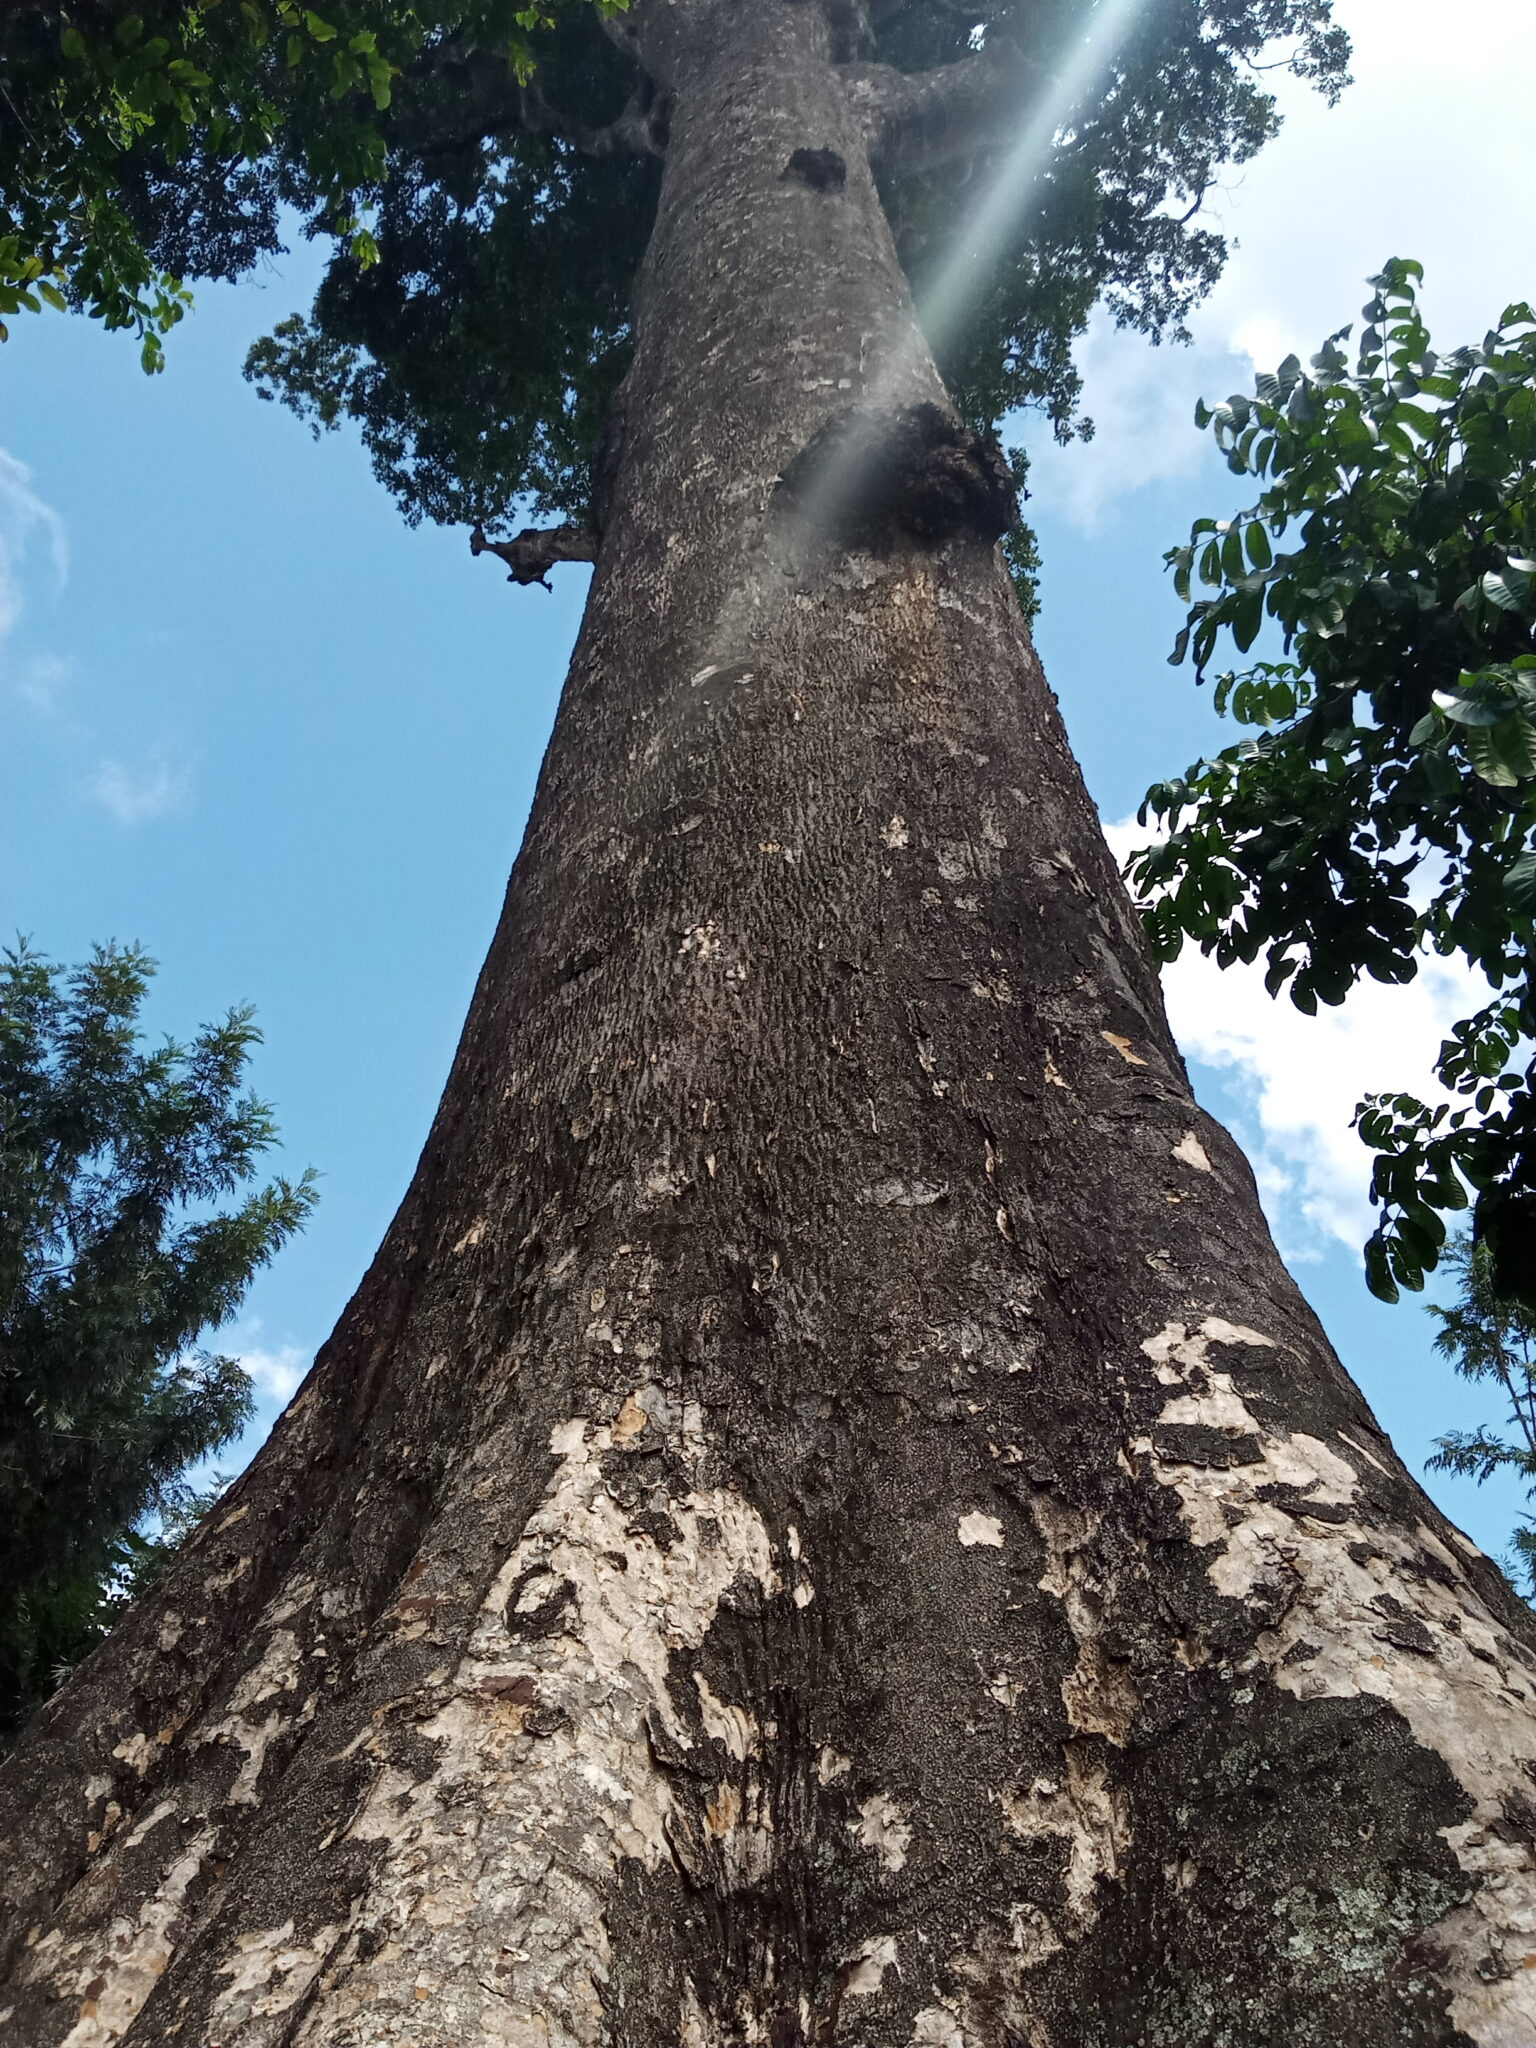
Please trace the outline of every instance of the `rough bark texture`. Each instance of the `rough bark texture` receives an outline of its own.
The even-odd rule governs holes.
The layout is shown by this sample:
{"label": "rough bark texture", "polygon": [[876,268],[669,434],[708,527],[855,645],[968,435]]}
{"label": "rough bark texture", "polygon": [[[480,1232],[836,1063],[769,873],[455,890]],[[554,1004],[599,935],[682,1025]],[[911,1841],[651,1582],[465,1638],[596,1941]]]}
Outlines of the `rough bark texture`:
{"label": "rough bark texture", "polygon": [[[673,105],[661,215],[642,281],[624,444],[588,614],[505,913],[423,1163],[380,1256],[269,1445],[167,1584],[44,1714],[10,1764],[3,1849],[7,2037],[33,2048],[186,2048],[926,2044],[926,2048],[1519,2048],[1536,2038],[1532,1624],[1493,1568],[1433,1510],[1392,1453],[1272,1249],[1243,1158],[1193,1103],[1146,957],[998,559],[987,455],[964,442],[922,350],[821,9],[789,0],[673,0],[635,16],[648,68]],[[828,434],[882,484],[879,511],[823,474]],[[797,151],[836,154],[842,179],[784,175]]]}

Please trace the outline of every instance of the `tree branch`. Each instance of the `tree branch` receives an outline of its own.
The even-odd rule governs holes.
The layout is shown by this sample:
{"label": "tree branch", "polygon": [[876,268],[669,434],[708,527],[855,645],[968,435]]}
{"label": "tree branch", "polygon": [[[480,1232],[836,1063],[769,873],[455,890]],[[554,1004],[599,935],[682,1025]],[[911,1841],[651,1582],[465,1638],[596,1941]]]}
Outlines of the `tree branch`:
{"label": "tree branch", "polygon": [[882,175],[914,176],[995,147],[1017,133],[1029,86],[1041,69],[1012,43],[1001,40],[957,61],[928,72],[905,74],[888,65],[855,63],[840,68],[843,87],[861,124],[873,168]]}
{"label": "tree branch", "polygon": [[407,103],[397,109],[397,126],[402,136],[424,151],[451,147],[468,140],[512,131],[555,136],[588,156],[601,157],[623,152],[659,156],[666,146],[666,110],[651,81],[642,72],[626,105],[612,121],[593,127],[549,102],[537,77],[520,85],[503,59],[489,52],[450,44],[432,56],[432,70],[451,76],[459,90],[452,128],[429,126],[413,133],[413,114]]}
{"label": "tree branch", "polygon": [[472,556],[490,552],[509,565],[509,580],[522,586],[537,583],[549,590],[548,573],[555,564],[566,561],[596,562],[598,536],[589,529],[571,524],[554,528],[527,528],[508,541],[487,541],[481,526],[476,524],[469,540]]}
{"label": "tree branch", "polygon": [[623,111],[608,123],[593,128],[552,107],[542,94],[536,79],[518,89],[522,105],[521,124],[525,129],[556,134],[587,156],[600,157],[621,153],[660,156],[664,153],[667,127],[666,113],[650,80],[642,73]]}

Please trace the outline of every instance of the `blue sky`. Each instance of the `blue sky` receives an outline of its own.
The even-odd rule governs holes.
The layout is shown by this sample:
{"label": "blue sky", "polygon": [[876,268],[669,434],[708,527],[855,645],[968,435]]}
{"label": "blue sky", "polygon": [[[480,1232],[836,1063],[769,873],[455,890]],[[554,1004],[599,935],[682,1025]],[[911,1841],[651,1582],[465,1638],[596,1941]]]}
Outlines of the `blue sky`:
{"label": "blue sky", "polygon": [[[266,1033],[255,1079],[280,1112],[283,1170],[319,1169],[323,1199],[309,1230],[256,1282],[241,1320],[220,1339],[256,1372],[265,1429],[360,1277],[406,1184],[437,1098],[518,843],[584,593],[585,570],[558,570],[555,593],[513,590],[458,532],[405,528],[350,435],[320,441],[240,380],[245,347],[310,296],[316,255],[304,247],[238,287],[202,289],[158,379],[143,377],[132,344],[71,317],[17,318],[0,364],[0,926],[67,960],[104,938],[139,939],[161,960],[151,1024],[174,1033],[249,999]],[[1294,346],[1304,353],[1359,310],[1363,277],[1394,253],[1425,261],[1430,329],[1446,346],[1479,334],[1511,298],[1536,297],[1536,208],[1523,100],[1536,69],[1536,11],[1524,0],[1462,0],[1454,44],[1428,0],[1338,0],[1357,42],[1356,84],[1333,113],[1291,91],[1287,132],[1210,203],[1239,246],[1186,351],[1096,329],[1084,349],[1096,441],[1061,451],[1037,446],[1033,512],[1046,558],[1040,647],[1105,821],[1126,821],[1147,783],[1227,738],[1188,676],[1164,660],[1180,616],[1160,560],[1197,514],[1232,510],[1237,485],[1190,422],[1196,397],[1224,397]],[[1444,975],[1364,996],[1314,1024],[1197,960],[1169,974],[1170,1009],[1206,1105],[1235,1129],[1253,1157],[1280,1242],[1349,1367],[1416,1470],[1439,1430],[1484,1413],[1431,1354],[1428,1317],[1372,1303],[1358,1275],[1368,1157],[1348,1129],[1349,1108],[1367,1086],[1417,1086],[1460,992]],[[1502,1551],[1517,1502],[1513,1490],[1430,1478],[1430,1490],[1479,1543]]]}

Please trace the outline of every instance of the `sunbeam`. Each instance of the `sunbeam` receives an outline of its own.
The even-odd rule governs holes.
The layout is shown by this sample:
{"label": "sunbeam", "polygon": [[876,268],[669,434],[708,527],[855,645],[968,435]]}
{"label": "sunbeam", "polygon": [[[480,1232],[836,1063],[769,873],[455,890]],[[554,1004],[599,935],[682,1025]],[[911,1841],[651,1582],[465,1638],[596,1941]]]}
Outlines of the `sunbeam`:
{"label": "sunbeam", "polygon": [[1035,77],[1049,77],[1020,109],[1021,129],[979,191],[946,252],[915,292],[916,320],[906,319],[878,354],[854,405],[806,453],[792,493],[793,517],[788,529],[802,546],[845,526],[853,511],[903,458],[899,435],[892,441],[892,414],[905,413],[914,432],[931,430],[947,398],[934,367],[972,316],[987,287],[992,260],[1010,245],[1062,134],[1084,105],[1102,97],[1106,77],[1144,0],[1100,0],[1078,40]]}
{"label": "sunbeam", "polygon": [[1060,135],[1081,105],[1097,96],[1134,19],[1147,0],[1100,0],[1080,41],[1050,67],[1050,83],[1025,111],[1022,130],[985,184],[948,252],[918,293],[919,318],[930,349],[941,357],[972,311],[985,286],[989,259],[1008,245]]}

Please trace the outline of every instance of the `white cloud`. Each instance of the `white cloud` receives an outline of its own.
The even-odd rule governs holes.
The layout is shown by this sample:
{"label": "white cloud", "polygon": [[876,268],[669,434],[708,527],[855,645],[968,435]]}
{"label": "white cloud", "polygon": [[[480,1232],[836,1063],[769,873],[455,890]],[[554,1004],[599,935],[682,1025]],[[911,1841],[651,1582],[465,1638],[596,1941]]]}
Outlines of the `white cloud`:
{"label": "white cloud", "polygon": [[[1370,1092],[1403,1090],[1433,1103],[1447,1098],[1433,1078],[1433,1060],[1451,1025],[1486,1001],[1486,984],[1455,961],[1425,960],[1415,981],[1394,987],[1364,979],[1341,1006],[1306,1016],[1285,996],[1271,998],[1263,986],[1264,962],[1223,968],[1190,946],[1162,975],[1170,1022],[1185,1057],[1221,1071],[1248,1111],[1248,1127],[1238,1133],[1258,1179],[1267,1214],[1289,1257],[1317,1257],[1336,1239],[1356,1250],[1374,1225],[1368,1190],[1372,1155],[1351,1126],[1356,1104]],[[1150,838],[1149,829],[1127,820],[1106,827],[1106,838],[1120,861]]]}
{"label": "white cloud", "polygon": [[297,1346],[287,1345],[272,1349],[251,1349],[238,1353],[238,1361],[251,1378],[259,1394],[284,1405],[291,1399],[309,1369],[312,1357]]}
{"label": "white cloud", "polygon": [[1199,397],[1223,397],[1252,383],[1252,364],[1221,346],[1151,346],[1143,336],[1123,334],[1106,316],[1096,315],[1076,354],[1084,380],[1084,409],[1095,425],[1093,440],[1060,446],[1027,425],[1023,428],[1031,459],[1029,490],[1036,507],[1063,514],[1085,532],[1097,531],[1107,513],[1140,487],[1196,472],[1213,464],[1211,440],[1193,429],[1194,406]]}
{"label": "white cloud", "polygon": [[189,779],[184,770],[173,769],[161,761],[134,768],[111,758],[103,762],[87,784],[87,794],[106,809],[122,825],[133,826],[161,816],[183,805],[189,790]]}
{"label": "white cloud", "polygon": [[17,697],[37,714],[45,716],[57,713],[65,687],[73,673],[73,664],[65,658],[51,654],[41,654],[27,662],[16,678],[15,689]]}
{"label": "white cloud", "polygon": [[57,584],[62,590],[68,575],[67,535],[62,519],[34,490],[30,468],[0,448],[0,642],[14,630],[23,609],[25,565],[33,540],[40,532],[46,539]]}
{"label": "white cloud", "polygon": [[1536,183],[1530,176],[1529,81],[1536,72],[1536,9],[1529,0],[1464,0],[1450,29],[1440,0],[1336,0],[1336,16],[1354,38],[1354,81],[1334,109],[1292,80],[1276,86],[1286,121],[1277,139],[1208,201],[1207,213],[1235,245],[1223,278],[1191,321],[1194,347],[1151,349],[1142,338],[1097,322],[1084,345],[1085,405],[1100,430],[1088,446],[1037,445],[1031,485],[1038,500],[1088,529],[1136,485],[1216,465],[1209,439],[1191,426],[1195,402],[1250,388],[1253,368],[1274,368],[1290,350],[1307,357],[1331,331],[1358,316],[1366,279],[1388,256],[1415,256],[1427,266],[1423,300],[1431,332],[1447,348],[1479,337],[1509,302],[1535,295]]}

